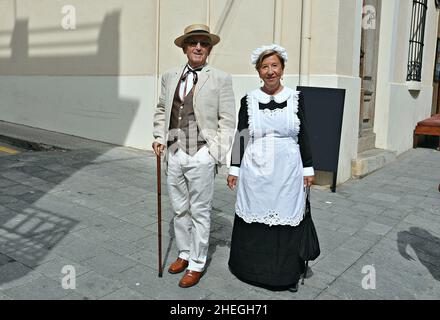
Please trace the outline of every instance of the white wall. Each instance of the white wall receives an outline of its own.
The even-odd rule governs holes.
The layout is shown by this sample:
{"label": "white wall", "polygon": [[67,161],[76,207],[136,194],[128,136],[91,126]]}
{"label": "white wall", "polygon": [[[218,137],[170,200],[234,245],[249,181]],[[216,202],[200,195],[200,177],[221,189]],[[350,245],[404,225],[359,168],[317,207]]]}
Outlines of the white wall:
{"label": "white wall", "polygon": [[413,131],[415,128],[417,122],[430,116],[432,96],[433,93],[432,86],[423,86],[417,96],[411,95],[406,85],[398,84],[390,84],[390,99],[389,112],[390,116],[388,126],[388,134],[387,145],[389,149],[395,151],[400,154],[412,148],[413,146]]}
{"label": "white wall", "polygon": [[0,119],[11,122],[106,142],[140,148],[150,148],[151,144],[152,121],[155,99],[155,77],[149,76],[102,76],[98,77],[86,76],[82,77],[46,76],[0,76]]}
{"label": "white wall", "polygon": [[428,2],[428,7],[425,34],[423,60],[422,79],[419,91],[410,91],[406,83],[406,78],[412,8],[412,1],[392,0],[382,1],[382,14],[385,18],[381,20],[376,101],[374,130],[376,134],[376,147],[396,151],[398,155],[412,148],[413,140],[412,141],[413,131],[418,121],[430,116],[433,90],[432,84],[437,34],[438,14],[433,2]]}

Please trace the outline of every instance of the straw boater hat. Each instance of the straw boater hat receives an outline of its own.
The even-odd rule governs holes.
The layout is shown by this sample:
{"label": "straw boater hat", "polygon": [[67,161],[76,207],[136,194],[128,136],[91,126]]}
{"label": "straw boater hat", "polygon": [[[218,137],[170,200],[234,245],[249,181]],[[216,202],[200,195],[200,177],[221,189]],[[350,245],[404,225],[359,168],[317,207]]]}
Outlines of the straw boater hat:
{"label": "straw boater hat", "polygon": [[182,48],[183,46],[184,41],[189,37],[197,35],[201,35],[209,37],[211,41],[212,46],[216,45],[220,40],[220,37],[214,34],[210,33],[210,30],[208,26],[201,24],[194,24],[185,28],[184,33],[183,35],[179,37],[174,40],[175,45]]}

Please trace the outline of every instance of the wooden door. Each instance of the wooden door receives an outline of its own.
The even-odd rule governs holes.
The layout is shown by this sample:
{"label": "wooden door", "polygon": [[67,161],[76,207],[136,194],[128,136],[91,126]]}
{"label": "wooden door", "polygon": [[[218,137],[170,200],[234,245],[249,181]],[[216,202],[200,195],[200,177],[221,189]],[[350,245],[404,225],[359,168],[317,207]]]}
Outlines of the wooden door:
{"label": "wooden door", "polygon": [[360,71],[360,76],[362,80],[359,122],[359,137],[362,137],[373,134],[375,105],[376,83],[378,59],[379,32],[380,26],[380,12],[381,0],[364,0],[364,11],[362,25]]}

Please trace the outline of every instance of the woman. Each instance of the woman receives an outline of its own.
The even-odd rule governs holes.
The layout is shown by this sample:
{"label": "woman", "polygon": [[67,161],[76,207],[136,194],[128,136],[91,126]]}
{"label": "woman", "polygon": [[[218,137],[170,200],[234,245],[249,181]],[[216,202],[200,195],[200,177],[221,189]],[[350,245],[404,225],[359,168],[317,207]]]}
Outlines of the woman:
{"label": "woman", "polygon": [[263,83],[262,87],[249,93],[241,99],[238,128],[232,151],[231,167],[227,179],[228,186],[232,189],[236,187],[238,179],[236,211],[232,236],[229,263],[230,270],[236,277],[245,282],[273,290],[287,290],[296,291],[299,278],[304,271],[304,261],[298,256],[298,243],[300,235],[299,226],[304,214],[305,195],[304,187],[308,187],[313,183],[314,173],[310,148],[304,118],[301,94],[281,84],[287,57],[286,49],[274,44],[256,49],[250,57]]}

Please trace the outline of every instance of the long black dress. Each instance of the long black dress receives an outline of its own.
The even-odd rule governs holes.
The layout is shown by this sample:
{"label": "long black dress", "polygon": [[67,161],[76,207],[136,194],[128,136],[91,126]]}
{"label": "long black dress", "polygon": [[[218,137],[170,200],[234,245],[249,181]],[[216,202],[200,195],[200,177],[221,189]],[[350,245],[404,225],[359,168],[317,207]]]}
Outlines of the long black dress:
{"label": "long black dress", "polygon": [[[231,272],[239,279],[245,282],[272,290],[286,290],[296,285],[305,268],[305,263],[298,255],[298,245],[300,234],[301,224],[295,227],[283,225],[270,225],[255,222],[247,223],[236,214],[235,216],[231,244],[230,255],[228,264]],[[241,99],[238,128],[232,151],[231,166],[240,167],[242,158],[249,139],[248,130],[249,122],[246,96]],[[303,113],[303,98],[300,93],[299,98],[297,115],[301,123],[298,139],[303,167],[313,167],[311,152],[308,142],[308,136]],[[268,104],[259,104],[260,109],[268,108],[272,110],[279,108],[285,108],[286,104],[272,101]]]}

